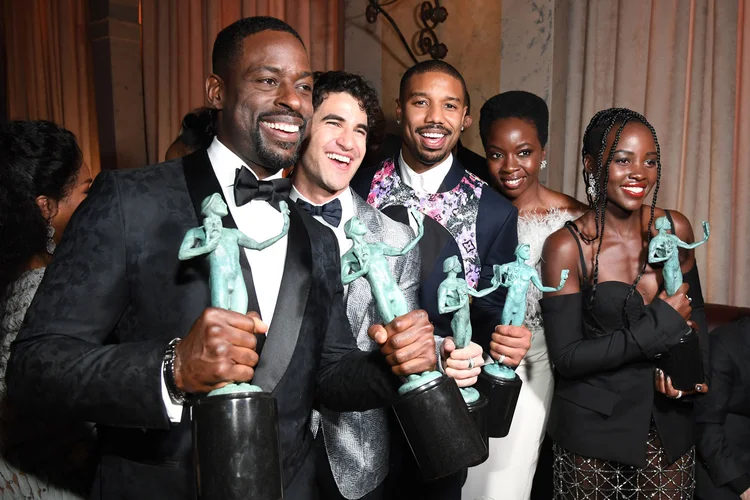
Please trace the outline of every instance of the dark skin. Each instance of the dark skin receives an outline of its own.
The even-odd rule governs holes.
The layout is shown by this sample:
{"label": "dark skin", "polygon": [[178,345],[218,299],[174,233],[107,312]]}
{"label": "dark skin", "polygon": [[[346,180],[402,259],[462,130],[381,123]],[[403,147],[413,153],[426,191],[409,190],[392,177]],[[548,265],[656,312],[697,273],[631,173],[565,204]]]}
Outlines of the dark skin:
{"label": "dark skin", "polygon": [[[648,227],[651,207],[643,202],[656,183],[657,171],[655,142],[648,128],[637,122],[630,122],[623,130],[609,169],[609,179],[606,187],[608,199],[605,216],[605,229],[599,260],[599,283],[610,281],[634,283],[648,250]],[[545,293],[546,297],[580,292],[580,282],[583,278],[577,242],[567,229],[560,229],[545,241],[542,270],[543,280],[550,281],[564,269],[577,270],[579,279],[569,279],[559,292]],[[688,284],[684,282],[675,295],[668,297],[665,291],[657,294],[662,282],[661,272],[648,265],[636,289],[647,305],[657,298],[672,306],[694,329],[698,326],[690,321],[691,307],[688,298]],[[687,242],[694,242],[693,230],[687,218],[679,212],[670,210],[677,236]],[[591,209],[575,221],[584,237],[591,238],[596,234],[595,213]],[[680,394],[672,385],[671,380],[662,373],[655,372],[655,389],[672,399]],[[598,244],[597,240],[589,244],[582,242],[587,276],[592,275]],[[680,249],[681,270],[686,272],[696,265],[693,250]],[[604,156],[605,162],[614,141],[616,126],[609,135]],[[585,168],[594,171],[595,160],[589,156],[585,160]],[[708,392],[707,384],[698,384],[695,391],[683,393]],[[655,219],[666,214],[662,208],[656,208]],[[651,234],[656,235],[657,231],[652,227]]]}
{"label": "dark skin", "polygon": [[[468,109],[464,101],[464,91],[460,80],[442,72],[429,72],[413,75],[408,81],[403,94],[397,101],[396,115],[401,124],[403,142],[402,153],[407,164],[417,173],[423,173],[444,160],[456,146]],[[424,134],[442,134],[443,138],[429,138]]]}
{"label": "dark skin", "polygon": [[[545,159],[546,155],[533,122],[519,118],[506,118],[493,122],[487,140],[486,153],[488,169],[493,187],[510,200],[519,211],[519,215],[529,212],[547,212],[554,209],[583,212],[587,207],[573,198],[542,186],[539,182],[539,173],[541,161]],[[507,366],[517,366],[523,357],[518,355],[520,348],[528,349],[530,344],[521,331],[498,326],[493,334],[490,345],[492,358],[498,359],[500,354],[507,355]],[[507,181],[520,179],[518,186],[508,185]]]}
{"label": "dark skin", "polygon": [[[443,72],[434,71],[413,75],[406,84],[403,95],[397,101],[396,115],[400,123],[403,140],[402,154],[407,165],[418,173],[426,172],[447,158],[457,144],[462,128],[468,127],[471,123],[463,87],[460,80]],[[505,365],[516,367],[531,346],[531,332],[524,327],[505,325],[498,325],[493,334],[490,354],[495,360],[505,354]],[[475,354],[466,357],[466,349],[451,350],[453,346],[452,342],[443,344],[443,356],[452,358],[465,368],[469,359]],[[442,135],[442,138],[428,137],[435,134]]]}
{"label": "dark skin", "polygon": [[[225,81],[217,75],[211,75],[206,81],[206,91],[209,102],[219,110],[218,139],[245,162],[261,179],[275,172],[254,149],[252,138],[259,131],[264,146],[274,154],[296,157],[307,120],[312,116],[312,80],[308,56],[302,44],[289,33],[265,31],[247,37],[244,42],[245,50]],[[258,361],[256,334],[265,334],[269,328],[255,311],[245,315],[217,308],[208,308],[199,317],[175,350],[174,374],[177,387],[186,393],[205,393],[231,383],[252,380]],[[433,328],[424,311],[414,311],[392,321],[388,326],[372,326],[373,338],[380,344],[393,373],[401,376],[434,370],[436,362]],[[298,133],[276,132],[262,123],[274,122],[300,126]],[[287,149],[290,144],[298,146]]]}
{"label": "dark skin", "polygon": [[546,159],[546,152],[539,138],[538,132],[533,121],[515,117],[496,120],[492,123],[485,148],[488,168],[492,186],[510,200],[519,211],[519,215],[529,212],[541,213],[548,212],[553,209],[565,210],[578,213],[585,211],[588,207],[572,197],[545,187],[539,181],[540,166],[542,161]]}
{"label": "dark skin", "polygon": [[[307,53],[302,43],[289,33],[274,31],[264,31],[245,38],[241,57],[230,68],[225,78],[216,74],[209,75],[205,84],[207,99],[212,106],[219,110],[217,122],[217,137],[226,146],[241,158],[261,179],[293,164],[313,112],[312,101],[312,73]],[[256,147],[253,139],[258,135],[269,154],[288,161],[282,166],[270,164]],[[267,125],[289,127],[298,129],[292,132],[272,128]]]}

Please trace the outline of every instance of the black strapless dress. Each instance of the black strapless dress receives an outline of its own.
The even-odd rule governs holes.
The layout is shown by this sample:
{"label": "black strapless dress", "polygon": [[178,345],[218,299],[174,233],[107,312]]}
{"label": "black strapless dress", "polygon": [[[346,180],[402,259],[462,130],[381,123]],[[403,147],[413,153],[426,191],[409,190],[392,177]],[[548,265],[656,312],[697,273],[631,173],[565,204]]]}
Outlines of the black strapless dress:
{"label": "black strapless dress", "polygon": [[[663,500],[688,500],[693,499],[695,467],[695,450],[694,446],[673,462],[669,459],[661,439],[653,413],[651,413],[646,441],[646,467],[623,464],[615,461],[583,456],[567,449],[557,443],[553,444],[554,456],[553,474],[555,500],[613,500],[636,500],[657,498]],[[634,321],[642,316],[645,305],[637,290],[625,305],[625,299],[630,287],[627,283],[610,281],[598,284],[593,309],[584,315],[587,333],[591,337],[602,336],[625,325],[629,320]],[[585,305],[590,298],[591,287],[585,287],[581,296]]]}
{"label": "black strapless dress", "polygon": [[[550,355],[558,356],[558,381],[552,406],[548,430],[554,441],[554,498],[558,500],[589,499],[594,500],[617,499],[637,500],[650,498],[677,500],[693,498],[695,461],[692,404],[689,400],[671,400],[654,390],[655,359],[677,342],[688,326],[671,307],[659,300],[648,306],[636,290],[629,299],[630,284],[616,281],[598,282],[594,302],[590,301],[593,288],[589,283],[578,234],[570,228],[579,245],[583,278],[581,293],[542,299]],[[690,293],[700,310],[699,326],[705,330],[698,272],[694,269],[684,277],[691,285]]]}

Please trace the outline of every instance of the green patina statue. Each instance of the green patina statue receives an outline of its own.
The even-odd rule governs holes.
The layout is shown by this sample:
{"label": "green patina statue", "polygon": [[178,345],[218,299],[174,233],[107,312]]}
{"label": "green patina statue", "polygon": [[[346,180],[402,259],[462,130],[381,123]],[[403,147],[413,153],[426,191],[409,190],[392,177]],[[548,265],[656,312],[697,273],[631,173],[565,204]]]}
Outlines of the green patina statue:
{"label": "green patina statue", "polygon": [[[535,268],[525,263],[530,257],[530,245],[522,243],[517,246],[515,251],[516,261],[493,267],[494,276],[492,281],[508,289],[501,320],[504,325],[522,326],[525,318],[527,295],[530,283],[543,292],[559,291],[563,288],[569,275],[569,270],[565,269],[561,271],[561,280],[558,287],[548,287],[543,285]],[[513,379],[516,375],[512,369],[497,362],[491,365],[487,365],[483,368],[487,373],[498,378]]]}
{"label": "green patina statue", "polygon": [[[454,255],[444,260],[443,271],[448,275],[438,288],[438,309],[441,314],[454,313],[451,322],[451,327],[453,334],[453,340],[456,348],[465,348],[470,344],[472,335],[472,328],[470,320],[470,313],[469,296],[478,297],[483,297],[496,290],[501,285],[493,280],[492,286],[481,291],[477,291],[470,287],[463,278],[457,277],[463,268],[458,257]],[[460,388],[466,403],[472,403],[478,400],[480,396],[478,391],[472,387]]]}
{"label": "green patina statue", "polygon": [[[386,256],[403,256],[415,247],[424,234],[423,221],[423,215],[415,210],[409,210],[417,222],[419,230],[417,236],[402,249],[396,249],[380,242],[369,243],[365,242],[364,237],[368,232],[367,227],[356,217],[352,217],[344,226],[345,234],[353,243],[353,247],[344,254],[341,259],[341,276],[343,284],[347,285],[361,277],[365,277],[368,281],[380,315],[382,319],[386,324],[409,312],[407,302],[395,279],[390,272]],[[411,375],[407,377],[407,381],[399,389],[399,393],[403,395],[413,389],[429,381],[440,377],[439,372],[425,372],[420,375]]]}
{"label": "green patina statue", "polygon": [[[248,294],[240,264],[239,247],[255,250],[262,250],[272,245],[287,234],[290,224],[288,207],[284,201],[279,201],[279,208],[285,221],[281,233],[263,242],[258,242],[236,229],[222,227],[222,218],[228,214],[228,209],[220,194],[215,193],[202,200],[201,213],[205,216],[203,226],[188,230],[179,249],[178,258],[184,260],[207,254],[209,258],[209,283],[212,306],[221,308],[244,314],[248,314]],[[227,393],[246,392],[261,392],[259,387],[245,383],[231,384],[210,392],[210,396]]]}
{"label": "green patina statue", "polygon": [[648,262],[652,264],[657,263],[664,263],[663,268],[663,274],[665,290],[669,296],[674,295],[683,282],[682,273],[679,258],[679,248],[689,249],[693,249],[707,242],[710,234],[710,227],[708,221],[703,221],[704,238],[700,241],[690,244],[685,243],[675,235],[668,232],[672,229],[670,221],[665,215],[655,220],[655,227],[658,231],[658,234],[652,238],[649,244]]}

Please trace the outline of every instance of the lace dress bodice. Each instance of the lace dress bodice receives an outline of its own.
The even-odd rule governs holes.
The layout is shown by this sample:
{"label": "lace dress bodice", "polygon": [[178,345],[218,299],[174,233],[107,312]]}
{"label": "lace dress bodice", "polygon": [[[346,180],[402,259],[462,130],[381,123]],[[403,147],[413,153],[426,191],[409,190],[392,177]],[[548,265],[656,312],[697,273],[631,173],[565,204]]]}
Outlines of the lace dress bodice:
{"label": "lace dress bodice", "polygon": [[25,316],[44,274],[44,267],[27,271],[11,285],[4,301],[0,303],[0,453],[0,498],[39,500],[81,500],[87,498],[96,464],[95,435],[90,423],[64,421],[52,412],[37,418],[19,414],[7,400],[6,372],[12,343],[17,337]]}
{"label": "lace dress bodice", "polygon": [[10,345],[15,339],[19,331],[27,310],[43,277],[45,268],[38,268],[26,272],[10,285],[6,300],[0,304],[0,400],[4,400],[7,388],[5,380],[7,365],[10,354]]}

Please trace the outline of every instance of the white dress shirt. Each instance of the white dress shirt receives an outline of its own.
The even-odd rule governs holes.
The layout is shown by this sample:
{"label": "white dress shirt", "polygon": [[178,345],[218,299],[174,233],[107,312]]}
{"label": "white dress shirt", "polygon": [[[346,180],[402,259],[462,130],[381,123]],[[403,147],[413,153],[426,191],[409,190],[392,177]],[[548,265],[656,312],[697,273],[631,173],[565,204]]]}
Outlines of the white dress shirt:
{"label": "white dress shirt", "polygon": [[[345,234],[344,229],[346,222],[356,215],[355,213],[353,196],[351,190],[348,188],[337,196],[327,202],[337,199],[341,202],[342,214],[341,220],[337,228],[331,225],[320,216],[313,216],[315,220],[332,230],[337,239],[341,257],[353,246],[352,240],[348,239]],[[321,206],[321,204],[314,203],[304,196],[293,186],[289,197],[293,201],[300,199],[314,206]],[[344,285],[344,298],[345,302],[348,292],[348,285]]]}
{"label": "white dress shirt", "polygon": [[[400,151],[398,161],[400,174],[402,179],[406,185],[418,192],[432,194],[437,193],[444,179],[452,167],[453,157],[451,153],[440,163],[420,174],[413,170],[405,161],[403,157],[403,152]],[[418,225],[416,221],[413,217],[409,217],[409,224],[414,233],[418,234]]]}
{"label": "white dress shirt", "polygon": [[398,160],[401,176],[406,185],[419,192],[426,193],[437,193],[444,179],[450,170],[453,162],[452,152],[440,163],[432,167],[428,170],[420,174],[413,170],[405,161],[403,157],[403,153],[401,150]]}
{"label": "white dress shirt", "polygon": [[[214,173],[220,185],[230,213],[241,232],[258,242],[262,242],[279,234],[283,227],[283,217],[281,213],[264,200],[252,200],[239,208],[235,202],[233,188],[237,168],[246,167],[244,162],[215,137],[207,152]],[[275,243],[263,250],[244,249],[247,258],[252,271],[254,285],[262,319],[269,327],[273,318],[283,274],[287,250],[288,237],[286,235]],[[175,405],[168,394],[162,372],[162,394],[166,409],[171,422],[176,423],[180,422],[182,413],[182,405]],[[282,178],[282,171],[268,177],[264,180]]]}

